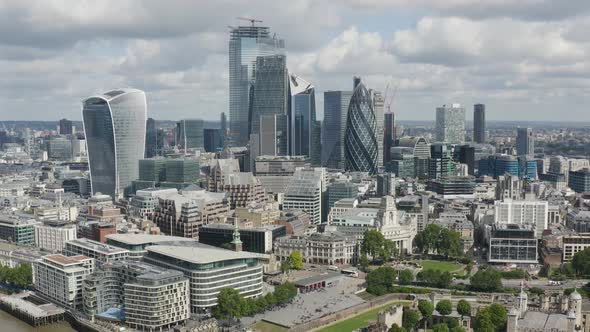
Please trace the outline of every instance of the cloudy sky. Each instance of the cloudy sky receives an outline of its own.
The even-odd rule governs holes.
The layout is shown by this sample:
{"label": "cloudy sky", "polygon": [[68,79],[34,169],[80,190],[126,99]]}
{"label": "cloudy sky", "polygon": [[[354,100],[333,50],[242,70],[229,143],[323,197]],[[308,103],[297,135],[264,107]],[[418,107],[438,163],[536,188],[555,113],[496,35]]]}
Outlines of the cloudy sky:
{"label": "cloudy sky", "polygon": [[316,85],[319,118],[322,118],[323,90],[351,89],[353,75],[361,75],[369,87],[383,91],[388,83],[397,90],[392,107],[400,120],[433,120],[435,106],[459,101],[471,111],[473,103],[486,103],[488,120],[551,120],[590,121],[590,0],[244,0],[135,0],[56,0],[52,1],[0,0],[0,120],[32,119],[51,120],[62,118],[81,119],[80,102],[84,97],[116,87],[134,87],[147,91],[149,116],[159,119],[202,118],[215,119],[228,108],[228,25],[250,24],[236,19],[241,16],[259,18],[286,42],[290,70]]}

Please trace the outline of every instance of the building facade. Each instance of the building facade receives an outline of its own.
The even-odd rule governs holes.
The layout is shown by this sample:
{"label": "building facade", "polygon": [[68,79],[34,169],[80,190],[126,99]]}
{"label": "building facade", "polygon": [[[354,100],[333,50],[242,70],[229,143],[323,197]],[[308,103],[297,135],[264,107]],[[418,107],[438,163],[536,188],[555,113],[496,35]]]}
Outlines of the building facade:
{"label": "building facade", "polygon": [[465,143],[465,109],[459,104],[453,104],[448,106],[444,105],[436,109],[436,126],[435,130],[436,136],[436,141],[441,142],[459,144]]}
{"label": "building facade", "polygon": [[533,130],[530,128],[518,128],[517,131],[516,143],[516,147],[518,155],[523,155],[532,156],[534,155],[535,141]]}
{"label": "building facade", "polygon": [[474,118],[473,141],[481,144],[485,143],[486,139],[486,125],[485,108],[485,104],[474,104]]}
{"label": "building facade", "polygon": [[345,166],[344,147],[344,139],[346,128],[349,106],[352,95],[352,91],[326,91],[324,94],[324,119],[322,123],[323,126],[321,132],[322,136],[321,153],[322,166],[331,169],[338,169],[343,170]]}
{"label": "building facade", "polygon": [[91,182],[92,194],[101,193],[109,195],[114,199],[122,198],[130,189],[133,180],[139,176],[138,161],[144,157],[145,149],[145,138],[147,111],[145,92],[139,90],[131,89],[121,89],[107,92],[101,95],[90,97],[83,101],[83,107],[82,111],[85,135],[88,148],[88,156]]}

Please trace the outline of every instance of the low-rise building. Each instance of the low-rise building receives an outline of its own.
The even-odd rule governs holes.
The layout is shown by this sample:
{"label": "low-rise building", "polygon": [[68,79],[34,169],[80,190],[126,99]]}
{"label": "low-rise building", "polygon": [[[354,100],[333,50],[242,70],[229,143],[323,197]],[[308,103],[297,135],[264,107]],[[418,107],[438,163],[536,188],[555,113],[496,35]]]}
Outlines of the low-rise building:
{"label": "low-rise building", "polygon": [[128,250],[109,245],[104,243],[98,242],[84,238],[80,238],[66,242],[64,253],[67,256],[73,256],[82,255],[96,259],[96,265],[99,266],[106,263],[126,259],[130,254]]}
{"label": "low-rise building", "polygon": [[15,243],[21,245],[35,245],[35,226],[41,224],[41,223],[31,218],[25,216],[15,215],[0,215],[0,239]]}
{"label": "low-rise building", "polygon": [[[239,227],[240,238],[242,242],[242,247],[244,251],[263,253],[271,253],[273,249],[273,242],[281,237],[286,236],[286,227],[282,225],[268,225],[261,227],[247,228],[243,227]],[[233,239],[233,235],[235,230],[235,226],[230,224],[210,224],[201,226],[199,233],[199,242],[216,247],[228,247]]]}
{"label": "low-rise building", "polygon": [[77,238],[77,231],[75,225],[65,222],[54,221],[52,222],[47,222],[35,226],[35,240],[36,246],[42,249],[54,252],[60,252],[64,250],[66,242]]}
{"label": "low-rise building", "polygon": [[575,234],[563,236],[562,240],[563,244],[562,250],[563,254],[563,262],[571,261],[576,253],[590,247],[590,233],[585,233],[583,234]]}
{"label": "low-rise building", "polygon": [[495,224],[488,228],[488,234],[486,234],[488,238],[488,262],[493,263],[499,263],[534,264],[538,263],[538,241],[535,235],[535,230],[533,226],[528,224]]}
{"label": "low-rise building", "polygon": [[94,271],[94,259],[81,255],[77,255],[69,257],[59,254],[46,256],[39,260],[33,265],[34,275],[34,286],[37,292],[52,301],[61,305],[71,308],[81,308],[83,301],[82,292],[83,282],[86,277]]}
{"label": "low-rise building", "polygon": [[237,252],[213,247],[191,246],[170,246],[158,245],[147,247],[148,252],[144,259],[149,263],[169,269],[173,269],[183,272],[189,279],[191,313],[198,313],[216,305],[219,291],[224,288],[234,288],[243,296],[247,298],[254,298],[262,295],[263,287],[263,267],[261,262],[266,256],[264,255],[246,252]]}
{"label": "low-rise building", "polygon": [[357,241],[355,237],[346,235],[340,232],[334,231],[326,231],[322,233],[315,233],[308,236],[298,236],[282,237],[275,241],[274,248],[274,253],[279,261],[284,261],[288,259],[292,252],[297,251],[301,253],[304,262],[314,264],[339,265],[351,265],[356,263],[358,254],[357,247]]}

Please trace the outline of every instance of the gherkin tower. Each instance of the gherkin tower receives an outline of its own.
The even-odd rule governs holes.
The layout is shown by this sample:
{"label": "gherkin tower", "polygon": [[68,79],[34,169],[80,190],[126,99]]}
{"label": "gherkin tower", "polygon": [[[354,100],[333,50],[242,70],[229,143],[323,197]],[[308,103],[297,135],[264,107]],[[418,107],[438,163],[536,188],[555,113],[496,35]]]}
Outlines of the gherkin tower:
{"label": "gherkin tower", "polygon": [[378,161],[377,122],[371,93],[359,79],[355,77],[355,87],[349,105],[344,141],[345,165],[347,171],[354,171],[367,172],[374,175],[377,171]]}

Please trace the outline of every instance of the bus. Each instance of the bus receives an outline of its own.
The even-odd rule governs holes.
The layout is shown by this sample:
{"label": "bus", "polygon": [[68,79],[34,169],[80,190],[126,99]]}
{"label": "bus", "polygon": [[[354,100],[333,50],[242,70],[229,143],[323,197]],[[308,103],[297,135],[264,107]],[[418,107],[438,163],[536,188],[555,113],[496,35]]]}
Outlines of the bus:
{"label": "bus", "polygon": [[352,269],[342,269],[341,272],[343,274],[350,277],[358,278],[359,276],[358,270]]}

